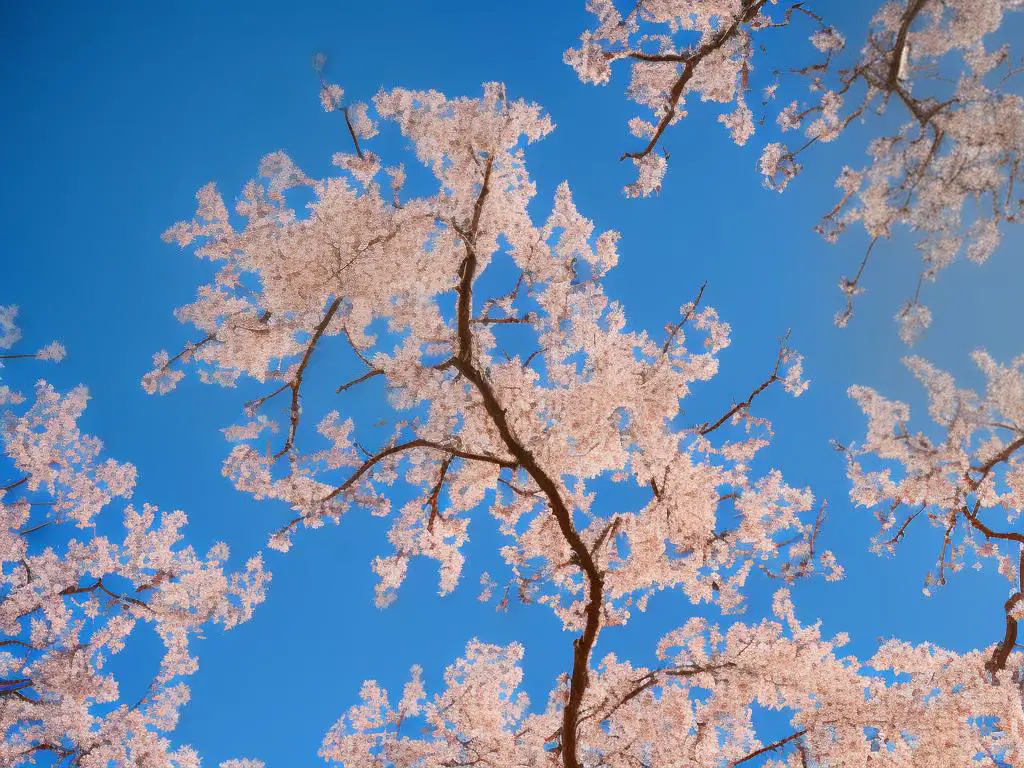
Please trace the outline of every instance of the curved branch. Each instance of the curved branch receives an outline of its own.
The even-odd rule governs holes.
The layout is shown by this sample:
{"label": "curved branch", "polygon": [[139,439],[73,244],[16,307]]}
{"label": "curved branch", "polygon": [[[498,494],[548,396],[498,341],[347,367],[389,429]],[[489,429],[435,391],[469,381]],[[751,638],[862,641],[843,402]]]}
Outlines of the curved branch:
{"label": "curved branch", "polygon": [[354,486],[357,481],[376,464],[390,456],[415,448],[427,448],[447,453],[452,457],[485,462],[495,464],[501,467],[513,469],[517,466],[517,462],[486,454],[467,451],[430,440],[417,438],[406,442],[390,446],[369,457],[352,475],[321,500],[321,504],[329,501]]}
{"label": "curved branch", "polygon": [[1017,604],[1024,600],[1024,551],[1021,552],[1019,560],[1019,586],[1020,590],[1009,598],[1004,605],[1005,617],[1005,630],[1003,639],[993,649],[992,654],[985,667],[992,675],[994,685],[996,673],[1005,669],[1008,659],[1016,644],[1018,633],[1018,621],[1014,615]]}
{"label": "curved branch", "polygon": [[644,58],[649,61],[678,61],[683,64],[683,70],[669,92],[666,111],[659,121],[649,142],[642,151],[624,153],[620,159],[639,159],[651,154],[664,132],[674,119],[679,100],[692,77],[696,66],[704,59],[721,48],[739,32],[742,26],[755,18],[768,0],[748,1],[742,13],[728,26],[721,30],[695,51],[687,55],[683,54],[661,57],[652,57],[637,54],[636,58]]}
{"label": "curved branch", "polygon": [[377,376],[384,374],[384,371],[380,369],[373,369],[358,377],[348,382],[341,385],[336,389],[336,393],[341,393],[357,385]]}
{"label": "curved branch", "polygon": [[587,582],[588,592],[583,633],[575,639],[568,698],[563,711],[561,755],[565,768],[581,768],[578,754],[577,729],[583,697],[589,681],[589,659],[600,628],[603,600],[603,576],[573,523],[571,511],[562,496],[557,483],[540,465],[536,458],[514,434],[508,422],[506,414],[489,382],[473,364],[472,307],[472,289],[477,266],[476,239],[483,209],[488,194],[494,155],[490,154],[486,162],[480,192],[475,203],[471,224],[466,230],[455,228],[466,247],[466,255],[461,265],[457,307],[458,349],[449,363],[472,384],[480,395],[487,413],[517,465],[529,475],[547,499],[562,535],[572,551],[574,564],[582,570]]}
{"label": "curved branch", "polygon": [[914,0],[908,6],[903,15],[893,48],[886,82],[890,90],[896,90],[899,82],[901,65],[906,47],[910,28],[917,17],[921,13],[928,0]]}
{"label": "curved branch", "polygon": [[754,389],[744,401],[735,404],[713,423],[706,422],[696,429],[699,435],[704,436],[717,429],[739,412],[748,410],[755,398],[774,383],[782,380],[778,373],[788,351],[785,342],[789,335],[788,332],[780,347],[774,367],[769,377]]}

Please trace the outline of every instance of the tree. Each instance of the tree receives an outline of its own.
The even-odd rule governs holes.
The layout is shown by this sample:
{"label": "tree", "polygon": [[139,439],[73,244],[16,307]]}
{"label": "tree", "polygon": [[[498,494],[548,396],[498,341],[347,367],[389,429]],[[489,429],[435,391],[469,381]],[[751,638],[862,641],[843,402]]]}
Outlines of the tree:
{"label": "tree", "polygon": [[[1024,359],[1002,367],[983,351],[974,355],[988,383],[984,395],[957,388],[953,378],[918,357],[906,361],[925,386],[939,437],[909,431],[909,407],[859,385],[849,391],[869,418],[866,440],[843,446],[855,504],[875,509],[882,529],[874,547],[889,553],[925,518],[943,532],[940,553],[925,590],[946,583],[946,574],[992,558],[1013,589],[1003,608],[1005,635],[987,648],[962,653],[892,639],[866,659],[844,652],[848,637],[799,620],[791,585],[805,578],[841,579],[840,559],[820,544],[826,504],[773,467],[773,423],[760,412],[765,400],[807,390],[802,358],[784,333],[739,394],[714,386],[733,329],[708,304],[701,285],[659,332],[636,327],[604,287],[619,258],[617,232],[601,232],[578,211],[566,182],[540,219],[526,152],[555,127],[539,105],[508,98],[504,85],[488,83],[476,99],[397,88],[360,103],[323,77],[325,59],[316,57],[321,103],[352,147],[335,155],[332,175],[311,176],[280,151],[266,156],[231,210],[213,183],[199,190],[196,218],[173,226],[165,237],[214,264],[214,276],[176,316],[196,332],[177,352],[160,351],[141,385],[152,394],[169,394],[191,368],[203,383],[260,390],[228,429],[223,473],[239,491],[288,509],[267,545],[285,554],[304,532],[364,511],[390,520],[389,549],[374,559],[379,607],[395,602],[415,557],[437,562],[441,595],[461,585],[470,520],[489,513],[505,538],[479,596],[500,610],[516,599],[550,609],[564,630],[563,669],[539,704],[523,693],[525,646],[472,639],[429,694],[419,666],[397,697],[372,680],[322,740],[321,758],[348,768],[767,766],[1006,766],[1024,763],[1024,660],[1015,642],[1024,608],[1024,536],[1012,528],[1024,505]],[[733,107],[721,120],[740,145],[755,131],[749,95],[756,48],[775,29],[806,23],[819,60],[765,85],[764,107],[802,77],[811,95],[780,110],[779,128],[806,133],[799,149],[770,142],[760,160],[769,187],[782,190],[796,174],[805,151],[894,103],[907,112],[905,125],[874,140],[866,170],[842,170],[842,198],[820,227],[833,240],[851,222],[862,221],[871,243],[856,276],[841,283],[850,304],[836,319],[845,324],[873,246],[900,223],[921,234],[925,278],[931,279],[963,246],[980,262],[997,246],[1000,226],[1020,216],[1021,103],[996,77],[1013,71],[1007,50],[982,47],[1019,0],[910,0],[881,7],[859,55],[845,62],[846,38],[802,2],[780,7],[765,0],[641,0],[623,15],[610,0],[591,1],[599,23],[566,58],[586,82],[606,82],[617,59],[633,63],[630,97],[654,113],[629,125],[645,144],[627,155],[639,169],[630,196],[656,193],[668,165],[658,146],[691,95]],[[0,754],[3,764],[199,768],[199,755],[170,739],[198,662],[190,641],[213,624],[230,628],[252,616],[271,579],[259,553],[233,573],[223,543],[201,556],[182,539],[185,516],[140,503],[123,507],[124,534],[114,532],[109,507],[133,496],[137,475],[76,426],[89,398],[82,386],[63,393],[40,381],[31,400],[0,384],[4,476],[0,474]],[[602,639],[639,631],[635,619],[659,592],[674,592],[702,610],[662,636],[644,637],[653,662],[619,657]],[[162,659],[140,698],[122,690],[109,665],[147,623],[163,641]],[[65,354],[59,343],[22,353],[15,307],[0,307],[0,362],[58,361]],[[405,155],[378,156],[374,139],[383,123],[402,133],[419,165],[406,180]],[[357,388],[374,388],[391,417],[372,425],[345,402]],[[738,620],[756,578],[775,585],[770,613]],[[899,315],[908,343],[928,321],[919,286]],[[710,387],[722,406],[703,414],[690,395]],[[258,759],[234,759],[220,768],[264,768]]]}
{"label": "tree", "polygon": [[[775,594],[774,619],[726,626],[695,618],[656,641],[658,667],[637,665],[596,650],[603,632],[622,632],[657,590],[677,590],[728,615],[743,606],[745,583],[755,570],[786,582],[813,575],[842,576],[835,555],[816,546],[824,512],[808,490],[789,486],[778,471],[756,475],[750,461],[771,443],[772,425],[753,411],[756,400],[779,388],[797,396],[805,389],[799,356],[784,339],[768,372],[742,400],[700,419],[679,408],[693,387],[713,379],[731,330],[704,301],[703,287],[658,337],[628,327],[624,308],[604,295],[602,281],[617,260],[615,232],[600,233],[576,210],[567,184],[560,186],[546,223],[534,224],[527,207],[534,193],[523,148],[553,128],[538,106],[506,98],[504,87],[490,83],[476,100],[398,89],[378,94],[372,106],[345,103],[340,87],[323,83],[324,108],[342,113],[353,147],[333,158],[339,175],[312,179],[280,152],[267,157],[238,202],[239,228],[212,184],[198,192],[198,214],[166,235],[216,264],[216,276],[177,317],[196,326],[199,335],[174,356],[161,351],[143,384],[152,392],[169,392],[192,365],[203,381],[231,386],[244,376],[266,386],[265,394],[245,404],[246,421],[226,431],[234,443],[223,469],[241,491],[290,504],[295,514],[271,538],[271,546],[287,551],[298,530],[338,521],[356,506],[390,518],[392,552],[376,559],[379,605],[392,602],[415,555],[438,560],[442,594],[458,585],[468,518],[487,507],[508,539],[501,551],[508,573],[484,580],[484,600],[499,592],[550,607],[573,638],[544,710],[533,709],[519,688],[523,648],[472,641],[445,674],[446,688],[428,699],[417,668],[398,700],[373,681],[327,736],[320,756],[346,766],[663,766],[879,764],[997,765],[1017,759],[1024,721],[1013,675],[1021,659],[1012,653],[996,668],[982,651],[963,655],[891,641],[868,661],[837,655],[846,640],[799,623],[786,587]],[[353,421],[332,410],[309,425],[309,373],[319,360],[342,353],[363,368],[336,392],[382,383],[396,414],[389,439],[366,448]],[[415,197],[405,192],[403,166],[387,165],[367,147],[381,120],[395,123],[433,176],[433,191]],[[609,482],[631,486],[636,504],[625,510],[599,501]],[[783,710],[790,729],[765,734],[754,721],[758,710]],[[395,511],[389,500],[400,480],[413,489],[413,498]],[[298,187],[311,202],[304,217],[287,200]],[[282,425],[263,412],[277,399],[285,405]],[[407,720],[422,725],[420,736],[401,732]]]}
{"label": "tree", "polygon": [[[616,61],[630,61],[629,98],[652,113],[650,118],[634,117],[629,130],[645,144],[621,156],[637,165],[637,181],[625,189],[631,197],[657,193],[667,169],[668,154],[656,152],[668,128],[685,118],[688,97],[730,105],[734,111],[719,117],[737,144],[744,145],[755,132],[755,116],[749,104],[756,54],[778,36],[777,29],[800,22],[811,30],[810,41],[818,56],[812,63],[794,64],[762,84],[764,109],[788,92],[791,82],[806,82],[807,94],[783,97],[775,122],[782,133],[802,131],[805,139],[795,149],[780,140],[765,145],[759,165],[767,187],[781,192],[801,170],[801,160],[815,144],[835,141],[852,125],[869,119],[879,130],[868,147],[869,165],[859,170],[846,164],[835,182],[842,196],[816,228],[831,243],[852,223],[861,222],[871,242],[855,274],[839,281],[847,306],[836,315],[836,324],[844,327],[852,316],[855,296],[863,292],[861,280],[875,245],[901,224],[916,234],[923,267],[916,288],[897,314],[902,339],[910,345],[931,322],[930,310],[920,301],[923,281],[931,281],[965,249],[970,260],[982,264],[999,245],[1001,224],[1020,220],[1024,204],[1017,188],[1023,178],[1024,101],[1005,87],[1018,72],[1008,42],[989,50],[986,45],[1000,28],[1005,13],[1020,8],[1019,0],[894,0],[884,3],[872,19],[863,47],[851,56],[845,36],[803,2],[781,4],[764,0],[639,0],[623,15],[612,0],[591,0],[587,5],[598,21],[564,57],[585,83],[608,84]],[[898,111],[898,126],[889,118],[893,104]]]}
{"label": "tree", "polygon": [[[0,727],[0,761],[5,765],[35,764],[39,759],[86,767],[114,765],[198,767],[200,758],[188,747],[176,748],[161,734],[174,729],[180,707],[189,700],[189,690],[182,678],[194,672],[198,664],[189,649],[190,639],[208,625],[219,624],[229,628],[248,619],[262,599],[268,577],[257,554],[239,574],[224,571],[229,548],[218,543],[204,557],[182,542],[183,512],[161,513],[149,503],[123,508],[123,536],[99,517],[117,500],[131,498],[137,477],[134,466],[101,457],[102,442],[79,431],[77,424],[89,397],[83,386],[62,394],[44,381],[37,382],[32,400],[6,385],[0,386],[0,405],[8,408],[0,425],[4,456],[0,490]],[[125,698],[108,666],[109,658],[124,651],[138,626],[149,624],[160,638],[165,651],[148,687],[139,697]],[[0,307],[0,350],[11,350],[20,338],[15,306]],[[55,341],[35,353],[3,352],[0,361],[29,359],[60,361],[65,349]]]}

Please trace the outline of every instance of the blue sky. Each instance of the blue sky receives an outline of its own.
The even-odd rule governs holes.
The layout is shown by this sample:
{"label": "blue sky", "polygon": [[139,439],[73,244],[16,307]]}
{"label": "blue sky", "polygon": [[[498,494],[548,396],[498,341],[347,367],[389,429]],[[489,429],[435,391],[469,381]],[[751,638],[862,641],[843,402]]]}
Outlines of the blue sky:
{"label": "blue sky", "polygon": [[[858,382],[919,405],[918,386],[897,361],[905,352],[891,317],[915,281],[917,257],[905,237],[883,245],[850,328],[839,332],[830,322],[841,301],[837,279],[855,269],[866,243],[858,232],[829,247],[811,229],[833,200],[832,179],[843,161],[858,165],[863,147],[856,135],[811,155],[805,173],[783,197],[762,188],[756,169],[759,142],[737,150],[711,110],[700,107],[665,139],[673,158],[665,190],[657,199],[627,202],[619,192],[631,171],[616,158],[636,143],[627,133],[624,71],[606,88],[583,87],[560,57],[589,21],[580,2],[472,3],[195,2],[162,3],[4,3],[0,8],[0,96],[7,115],[0,127],[0,216],[2,220],[0,303],[18,303],[29,342],[60,338],[70,350],[68,361],[44,374],[61,387],[85,382],[94,396],[84,427],[103,438],[111,455],[137,464],[142,480],[137,498],[188,512],[197,547],[225,539],[242,560],[282,521],[281,511],[236,493],[219,472],[226,447],[218,430],[234,421],[241,397],[188,380],[172,397],[150,398],[138,386],[152,353],[186,338],[171,314],[207,276],[205,266],[158,239],[164,228],[193,212],[195,190],[210,179],[232,196],[267,152],[284,149],[311,173],[327,173],[331,153],[345,147],[341,123],[320,111],[310,60],[317,50],[329,55],[328,74],[354,98],[369,98],[381,87],[436,88],[452,95],[477,94],[482,81],[504,80],[511,95],[541,102],[559,127],[527,153],[542,215],[560,181],[568,178],[581,213],[623,234],[621,264],[608,279],[607,291],[624,303],[632,323],[657,331],[708,280],[707,299],[735,329],[719,378],[687,407],[713,414],[743,395],[771,368],[779,335],[792,328],[791,345],[805,353],[812,387],[799,401],[776,395],[764,401],[778,431],[770,462],[830,502],[825,544],[837,551],[849,577],[841,584],[810,583],[797,588],[799,616],[822,617],[826,632],[850,631],[855,652],[869,654],[880,636],[932,641],[961,650],[989,644],[1000,637],[1006,584],[987,574],[962,573],[930,600],[921,596],[923,574],[933,563],[937,542],[931,530],[907,539],[898,559],[879,559],[867,552],[875,520],[848,503],[843,463],[828,441],[860,439],[864,422],[844,390]],[[355,514],[336,527],[303,534],[291,553],[267,558],[274,575],[270,600],[250,623],[227,634],[213,632],[199,646],[202,667],[176,738],[197,748],[209,766],[232,756],[258,756],[274,767],[312,763],[325,730],[350,703],[367,676],[397,688],[412,663],[421,663],[432,683],[474,635],[491,642],[526,642],[527,688],[538,705],[567,658],[568,642],[544,608],[516,608],[504,615],[476,602],[476,583],[496,536],[487,521],[475,524],[463,589],[438,599],[432,567],[419,563],[395,606],[383,612],[373,608],[370,560],[382,547],[382,523]],[[1010,322],[1022,285],[1021,236],[1012,232],[986,268],[957,263],[926,294],[936,322],[915,351],[977,383],[966,355],[981,345],[1002,361],[1024,351],[1019,322]],[[620,637],[608,634],[599,645],[645,656],[660,632],[681,624],[692,610],[679,599],[662,599]],[[865,23],[859,4],[831,2],[831,17],[855,41]],[[344,403],[356,417],[374,412],[373,389]],[[770,589],[762,585],[752,601],[758,609]],[[28,384],[38,371],[8,372]],[[784,51],[768,50],[768,70]]]}

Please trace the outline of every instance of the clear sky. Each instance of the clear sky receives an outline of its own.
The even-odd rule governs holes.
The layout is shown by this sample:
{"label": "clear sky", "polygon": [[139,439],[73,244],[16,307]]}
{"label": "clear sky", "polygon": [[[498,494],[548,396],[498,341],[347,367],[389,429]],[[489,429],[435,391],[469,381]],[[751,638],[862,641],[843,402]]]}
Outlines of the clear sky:
{"label": "clear sky", "polygon": [[[811,229],[834,200],[832,181],[843,160],[857,165],[863,152],[857,134],[809,156],[808,170],[783,197],[763,189],[756,169],[759,141],[741,150],[732,146],[714,111],[695,104],[690,118],[666,136],[672,161],[664,193],[647,201],[626,201],[619,191],[632,172],[616,158],[636,143],[625,130],[624,72],[603,89],[582,86],[560,57],[588,22],[581,0],[498,2],[187,2],[171,3],[0,3],[0,166],[5,180],[0,189],[0,304],[17,303],[29,342],[60,338],[70,350],[68,361],[44,374],[61,387],[85,382],[94,396],[84,427],[104,439],[111,455],[137,464],[142,478],[137,498],[190,514],[190,535],[200,548],[224,539],[242,561],[283,521],[281,510],[237,494],[219,472],[227,448],[218,430],[237,419],[239,395],[188,381],[170,397],[151,399],[138,385],[153,352],[185,339],[170,310],[190,299],[207,268],[158,238],[167,225],[193,214],[195,189],[211,179],[230,197],[253,175],[261,155],[283,148],[311,173],[328,173],[331,153],[346,146],[339,120],[321,111],[310,61],[317,50],[328,54],[328,74],[354,98],[369,98],[381,87],[437,88],[451,95],[477,94],[482,81],[504,80],[510,95],[540,102],[559,126],[552,136],[527,151],[543,212],[560,180],[570,180],[580,212],[623,235],[621,265],[608,277],[608,291],[625,304],[632,324],[657,331],[708,280],[707,299],[734,328],[734,344],[723,356],[722,374],[687,407],[720,412],[765,375],[774,360],[777,337],[792,327],[791,344],[805,354],[812,387],[800,400],[772,395],[764,403],[778,430],[768,461],[830,503],[823,545],[836,550],[849,575],[842,584],[807,583],[796,588],[798,616],[822,617],[826,633],[849,631],[856,653],[869,654],[883,636],[932,641],[964,651],[999,639],[1007,585],[990,574],[963,573],[930,600],[921,595],[923,577],[937,553],[934,530],[907,539],[898,559],[879,559],[867,551],[875,520],[849,504],[843,462],[828,441],[862,438],[863,419],[844,391],[857,382],[920,405],[919,387],[897,361],[906,353],[891,318],[916,278],[917,257],[905,238],[886,243],[871,266],[852,327],[839,332],[830,321],[840,304],[839,276],[853,272],[866,244],[859,232],[829,247]],[[251,622],[227,634],[214,632],[198,645],[202,664],[175,740],[196,746],[208,766],[232,756],[257,756],[276,768],[313,763],[324,732],[355,699],[361,680],[371,676],[396,689],[413,663],[423,664],[430,685],[471,639],[526,643],[527,688],[538,707],[555,675],[567,667],[569,642],[544,608],[519,608],[502,615],[475,600],[495,537],[486,520],[474,525],[463,587],[452,597],[437,598],[433,568],[419,563],[393,608],[373,608],[370,559],[382,549],[384,525],[357,513],[335,526],[302,534],[290,554],[268,553],[272,595]],[[957,263],[925,294],[937,320],[915,351],[977,384],[966,355],[980,345],[1002,361],[1024,351],[1018,310],[1023,276],[1020,235],[1012,232],[986,268]],[[692,609],[675,598],[659,600],[620,637],[610,630],[598,646],[646,657],[659,632],[681,624]],[[821,3],[853,41],[865,29],[859,3]],[[364,415],[374,410],[371,396],[354,393],[344,406]],[[123,672],[129,684],[143,680],[141,659],[133,658]],[[758,617],[772,583],[754,589],[752,615]],[[768,50],[768,67],[785,51]]]}

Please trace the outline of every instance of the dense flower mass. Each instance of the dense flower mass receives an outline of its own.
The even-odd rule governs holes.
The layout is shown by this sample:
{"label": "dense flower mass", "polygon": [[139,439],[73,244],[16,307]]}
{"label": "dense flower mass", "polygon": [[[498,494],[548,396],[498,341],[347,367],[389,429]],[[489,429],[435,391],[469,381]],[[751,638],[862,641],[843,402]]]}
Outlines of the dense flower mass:
{"label": "dense flower mass", "polygon": [[659,191],[667,160],[655,151],[667,128],[688,116],[687,106],[695,100],[724,104],[733,110],[718,117],[737,145],[744,145],[755,132],[754,115],[748,103],[750,74],[754,65],[755,42],[764,30],[789,23],[795,9],[814,18],[800,3],[773,18],[776,3],[762,0],[639,0],[623,14],[612,0],[589,0],[587,8],[596,18],[596,25],[582,34],[579,48],[567,50],[564,58],[584,83],[603,85],[610,81],[614,62],[627,60],[631,65],[627,97],[651,112],[650,118],[634,117],[629,123],[630,132],[644,143],[640,149],[622,155],[637,166],[638,180],[625,190],[629,196],[645,196]]}
{"label": "dense flower mass", "polygon": [[[817,228],[831,242],[852,223],[860,221],[871,243],[856,273],[840,282],[847,304],[836,316],[837,325],[846,325],[853,313],[854,297],[864,290],[860,282],[877,239],[888,239],[900,224],[915,233],[922,260],[921,281],[930,281],[962,253],[977,264],[986,261],[999,244],[1001,224],[1018,221],[1024,211],[1018,187],[1024,179],[1024,100],[1007,83],[1017,73],[1010,44],[990,43],[1008,12],[1021,8],[1020,0],[889,0],[875,13],[860,51],[848,52],[847,38],[806,3],[785,4],[760,0],[638,0],[624,15],[611,0],[591,0],[588,5],[598,22],[565,57],[584,83],[607,84],[615,61],[629,61],[632,69],[627,97],[651,112],[651,117],[630,120],[630,131],[645,142],[641,149],[624,154],[638,166],[638,180],[626,189],[629,196],[648,195],[660,190],[668,160],[656,152],[667,128],[687,115],[687,105],[696,99],[727,104],[734,110],[719,117],[739,146],[754,133],[755,119],[749,105],[755,56],[778,27],[808,25],[816,59],[811,64],[786,61],[787,77],[766,82],[761,105],[782,104],[774,120],[781,133],[800,132],[804,136],[792,146],[782,136],[764,146],[759,166],[767,187],[782,191],[802,169],[800,161],[814,144],[835,141],[848,127],[869,119],[880,128],[870,143],[866,167],[844,166],[836,182],[842,197]],[[920,281],[896,316],[902,338],[910,345],[931,323],[931,315],[921,301]],[[782,95],[802,80],[807,92]]]}
{"label": "dense flower mass", "polygon": [[946,576],[969,565],[980,569],[986,560],[994,561],[998,570],[1012,584],[1012,594],[1005,604],[1006,636],[993,650],[988,666],[995,671],[1005,669],[1015,648],[1018,621],[1024,614],[1024,535],[1013,529],[1024,509],[1024,358],[1015,359],[1010,366],[1001,366],[982,350],[973,355],[987,382],[984,395],[957,387],[953,377],[919,358],[907,358],[906,364],[927,390],[929,414],[938,428],[937,436],[909,430],[910,410],[904,403],[889,400],[867,387],[851,387],[850,392],[869,419],[866,441],[848,449],[852,499],[860,506],[875,509],[881,527],[874,549],[891,554],[910,531],[925,520],[943,532],[935,567],[925,578],[925,592],[946,583]]}
{"label": "dense flower mass", "polygon": [[[375,99],[379,118],[397,122],[437,180],[435,196],[401,200],[399,186],[386,196],[374,175],[365,180],[341,158],[342,176],[311,180],[279,154],[263,161],[264,182],[251,181],[238,208],[247,225],[237,232],[212,186],[201,191],[198,218],[169,231],[179,242],[199,241],[198,254],[220,261],[217,278],[178,314],[206,335],[174,358],[162,352],[143,384],[151,391],[167,390],[180,376],[179,361],[191,360],[205,381],[231,384],[243,375],[269,384],[267,394],[246,405],[248,420],[226,431],[234,446],[223,471],[245,492],[290,503],[297,516],[273,537],[273,547],[286,549],[299,525],[315,527],[357,505],[392,515],[386,490],[400,469],[421,494],[393,515],[392,553],[377,560],[380,603],[391,601],[413,555],[439,560],[442,593],[454,588],[461,571],[467,514],[486,502],[514,543],[502,551],[513,579],[575,627],[584,625],[584,574],[564,566],[586,542],[603,579],[606,611],[619,623],[654,590],[680,586],[694,599],[736,607],[750,563],[776,557],[778,537],[797,538],[784,549],[800,570],[813,570],[807,539],[813,529],[811,493],[789,487],[778,473],[751,478],[748,463],[770,438],[770,425],[750,415],[749,401],[699,425],[681,423],[679,403],[693,385],[715,376],[718,352],[729,343],[729,328],[712,309],[688,302],[662,341],[626,328],[623,308],[605,298],[600,280],[617,260],[617,233],[594,234],[594,225],[576,211],[567,184],[559,187],[548,221],[536,226],[525,209],[535,190],[523,164],[522,144],[548,133],[552,125],[535,105],[505,100],[501,86],[489,85],[482,99],[449,100],[437,93],[389,92]],[[366,371],[339,390],[381,377],[395,409],[423,414],[397,420],[391,438],[373,452],[357,445],[352,421],[331,410],[316,421],[316,435],[299,428],[312,418],[302,409],[306,371],[316,358],[331,357],[328,339],[340,336]],[[602,479],[634,483],[649,498],[635,510],[612,515],[592,509],[590,486]],[[783,345],[767,383],[802,393],[801,357]],[[316,197],[306,218],[289,208],[281,191],[287,184],[306,185]],[[488,296],[476,288],[488,270],[509,269],[507,292]],[[280,424],[262,412],[275,397],[285,399],[287,419]],[[726,534],[715,526],[727,513],[741,520]],[[278,449],[261,452],[267,433],[278,435]],[[381,318],[389,323],[386,337],[370,329]],[[556,496],[562,520],[547,513]],[[371,153],[357,141],[355,157]]]}
{"label": "dense flower mass", "polygon": [[[892,642],[867,661],[836,655],[846,641],[799,624],[786,588],[775,595],[776,620],[724,626],[694,619],[655,643],[660,667],[637,666],[612,654],[594,657],[600,634],[625,625],[660,590],[675,589],[728,615],[744,607],[744,587],[755,572],[790,581],[819,572],[831,580],[843,574],[834,555],[816,546],[824,514],[808,490],[789,486],[778,470],[754,474],[751,461],[771,443],[772,425],[754,412],[755,401],[771,389],[803,393],[802,359],[783,339],[773,364],[745,398],[702,420],[680,409],[692,389],[714,379],[731,331],[698,293],[658,337],[629,327],[623,307],[606,297],[601,284],[618,259],[618,234],[600,232],[575,209],[568,185],[560,185],[546,220],[535,224],[527,207],[536,192],[525,165],[525,146],[553,129],[538,106],[508,99],[501,85],[489,84],[480,98],[450,99],[436,92],[385,91],[368,106],[331,102],[325,109],[363,116],[357,124],[346,118],[353,151],[336,155],[337,176],[312,179],[281,153],[267,157],[237,203],[238,226],[214,186],[201,189],[197,217],[170,229],[167,236],[216,263],[216,277],[177,315],[199,332],[177,355],[161,352],[142,384],[151,392],[170,391],[190,365],[205,382],[233,386],[245,377],[265,391],[244,405],[245,421],[225,430],[232,443],[223,471],[244,493],[288,503],[294,514],[271,538],[271,546],[287,551],[301,527],[316,528],[359,507],[391,519],[390,551],[375,559],[380,606],[395,600],[413,556],[438,560],[442,595],[459,583],[470,516],[489,510],[505,533],[504,574],[485,576],[483,600],[515,596],[550,607],[575,638],[543,711],[534,709],[521,691],[523,648],[472,641],[445,674],[445,688],[428,698],[418,668],[397,702],[375,681],[323,741],[322,757],[346,766],[507,765],[621,766],[678,764],[735,766],[771,755],[771,765],[954,764],[1014,759],[1022,725],[1019,690],[1010,683],[1010,664],[993,670],[984,652],[960,655]],[[366,144],[386,122],[395,124],[434,179],[433,193],[407,195],[402,165],[387,165]],[[359,424],[342,414],[347,391],[383,382],[394,415],[388,439],[365,446]],[[312,415],[314,369],[352,367],[358,369],[335,385],[339,409]],[[784,711],[791,729],[780,736],[760,732],[756,711]],[[633,507],[600,502],[611,482],[633,487]],[[288,204],[289,190],[300,186],[313,198],[304,215]],[[396,483],[411,489],[410,500],[392,509]]]}
{"label": "dense flower mass", "polygon": [[[164,734],[174,728],[180,707],[188,701],[189,691],[181,679],[197,670],[197,660],[189,648],[191,638],[212,622],[229,628],[247,619],[264,596],[267,575],[257,554],[239,574],[224,571],[229,549],[220,543],[203,556],[182,542],[183,512],[161,513],[150,504],[123,508],[123,534],[105,520],[115,500],[131,498],[137,480],[134,466],[102,458],[102,442],[79,431],[77,424],[89,398],[83,386],[62,394],[40,380],[31,399],[4,386],[0,391],[6,410],[0,423],[3,457],[0,468],[0,589],[0,764],[14,766],[36,764],[45,760],[90,768],[113,765],[190,768],[200,763],[189,747],[175,747]],[[163,655],[142,695],[126,697],[108,666],[109,658],[131,646],[133,632],[142,625],[150,625],[162,641]],[[10,348],[20,335],[14,323],[14,307],[6,307],[0,313],[6,325],[3,348]],[[55,354],[23,355],[53,361]]]}

